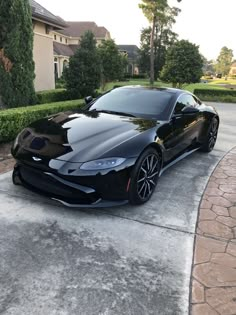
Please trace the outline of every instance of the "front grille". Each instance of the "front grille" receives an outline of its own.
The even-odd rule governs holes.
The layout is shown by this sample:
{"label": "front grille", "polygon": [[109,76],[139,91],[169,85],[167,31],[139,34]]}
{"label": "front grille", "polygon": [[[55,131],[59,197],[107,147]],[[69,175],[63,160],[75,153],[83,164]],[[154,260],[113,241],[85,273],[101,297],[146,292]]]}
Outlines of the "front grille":
{"label": "front grille", "polygon": [[61,199],[67,202],[85,204],[91,204],[97,201],[100,197],[95,193],[87,194],[79,190],[68,186],[60,182],[48,175],[41,171],[28,167],[20,165],[19,167],[19,171],[22,182],[27,186],[29,186],[38,192],[50,197]]}

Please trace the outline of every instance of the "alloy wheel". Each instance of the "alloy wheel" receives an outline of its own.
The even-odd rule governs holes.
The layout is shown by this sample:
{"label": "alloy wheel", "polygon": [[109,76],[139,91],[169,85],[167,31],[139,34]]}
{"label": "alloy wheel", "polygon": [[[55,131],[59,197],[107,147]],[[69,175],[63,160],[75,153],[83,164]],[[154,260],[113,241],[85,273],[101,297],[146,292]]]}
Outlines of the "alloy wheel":
{"label": "alloy wheel", "polygon": [[142,200],[146,200],[150,197],[154,190],[156,186],[159,175],[160,169],[160,163],[159,158],[158,156],[154,154],[149,154],[151,155],[146,156],[141,165],[137,179],[137,191],[139,196]]}
{"label": "alloy wheel", "polygon": [[214,119],[212,122],[211,127],[209,134],[209,139],[208,141],[209,145],[209,149],[213,149],[213,148],[215,144],[217,139],[218,129],[218,121]]}

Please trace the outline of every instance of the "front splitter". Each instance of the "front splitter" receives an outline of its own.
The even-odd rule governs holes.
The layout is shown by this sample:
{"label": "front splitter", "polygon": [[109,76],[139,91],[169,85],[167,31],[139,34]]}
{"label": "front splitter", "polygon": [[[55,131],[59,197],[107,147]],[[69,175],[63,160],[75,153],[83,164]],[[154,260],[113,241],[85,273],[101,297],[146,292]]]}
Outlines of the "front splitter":
{"label": "front splitter", "polygon": [[111,207],[120,206],[128,204],[128,200],[118,201],[111,201],[99,199],[99,200],[92,204],[72,204],[56,198],[51,198],[51,199],[60,203],[64,205],[65,206],[72,208],[104,208]]}

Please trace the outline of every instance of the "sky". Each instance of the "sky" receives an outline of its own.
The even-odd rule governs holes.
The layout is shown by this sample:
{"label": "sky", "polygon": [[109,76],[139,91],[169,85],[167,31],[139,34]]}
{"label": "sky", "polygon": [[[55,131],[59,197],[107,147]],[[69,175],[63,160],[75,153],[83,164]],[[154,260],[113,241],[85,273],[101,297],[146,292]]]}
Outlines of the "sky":
{"label": "sky", "polygon": [[[198,45],[201,53],[208,59],[216,59],[222,47],[226,46],[234,51],[234,55],[236,59],[236,21],[235,17],[236,7],[236,0],[184,0],[180,3],[174,0],[169,0],[169,5],[178,7],[182,10],[173,29],[179,35],[179,39],[186,39]],[[138,6],[141,0],[68,0],[64,1],[60,0],[35,0],[54,14],[58,15],[67,21],[94,21],[97,25],[106,27],[117,44],[134,44],[139,46],[141,29],[148,26],[148,22],[141,11]]]}

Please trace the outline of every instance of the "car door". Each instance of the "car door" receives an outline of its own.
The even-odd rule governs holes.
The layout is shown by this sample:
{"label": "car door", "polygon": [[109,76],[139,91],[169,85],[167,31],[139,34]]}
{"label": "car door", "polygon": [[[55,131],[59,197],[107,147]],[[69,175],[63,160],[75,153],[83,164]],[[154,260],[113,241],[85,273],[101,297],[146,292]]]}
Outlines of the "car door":
{"label": "car door", "polygon": [[[189,113],[185,115],[182,115],[183,120],[184,124],[184,141],[187,147],[192,145],[196,143],[198,138],[199,133],[199,129],[202,121],[201,116],[199,110],[195,112]],[[184,103],[186,107],[192,107],[197,109],[199,105],[191,94],[184,94],[183,97]]]}
{"label": "car door", "polygon": [[195,113],[184,115],[183,111],[186,107],[197,106],[197,105],[193,97],[189,94],[182,94],[177,101],[174,108],[169,124],[171,130],[167,138],[165,138],[164,144],[166,151],[166,155],[165,160],[167,161],[171,160],[180,154],[188,148],[191,144],[195,137],[196,130],[195,129],[198,118],[197,112]]}

